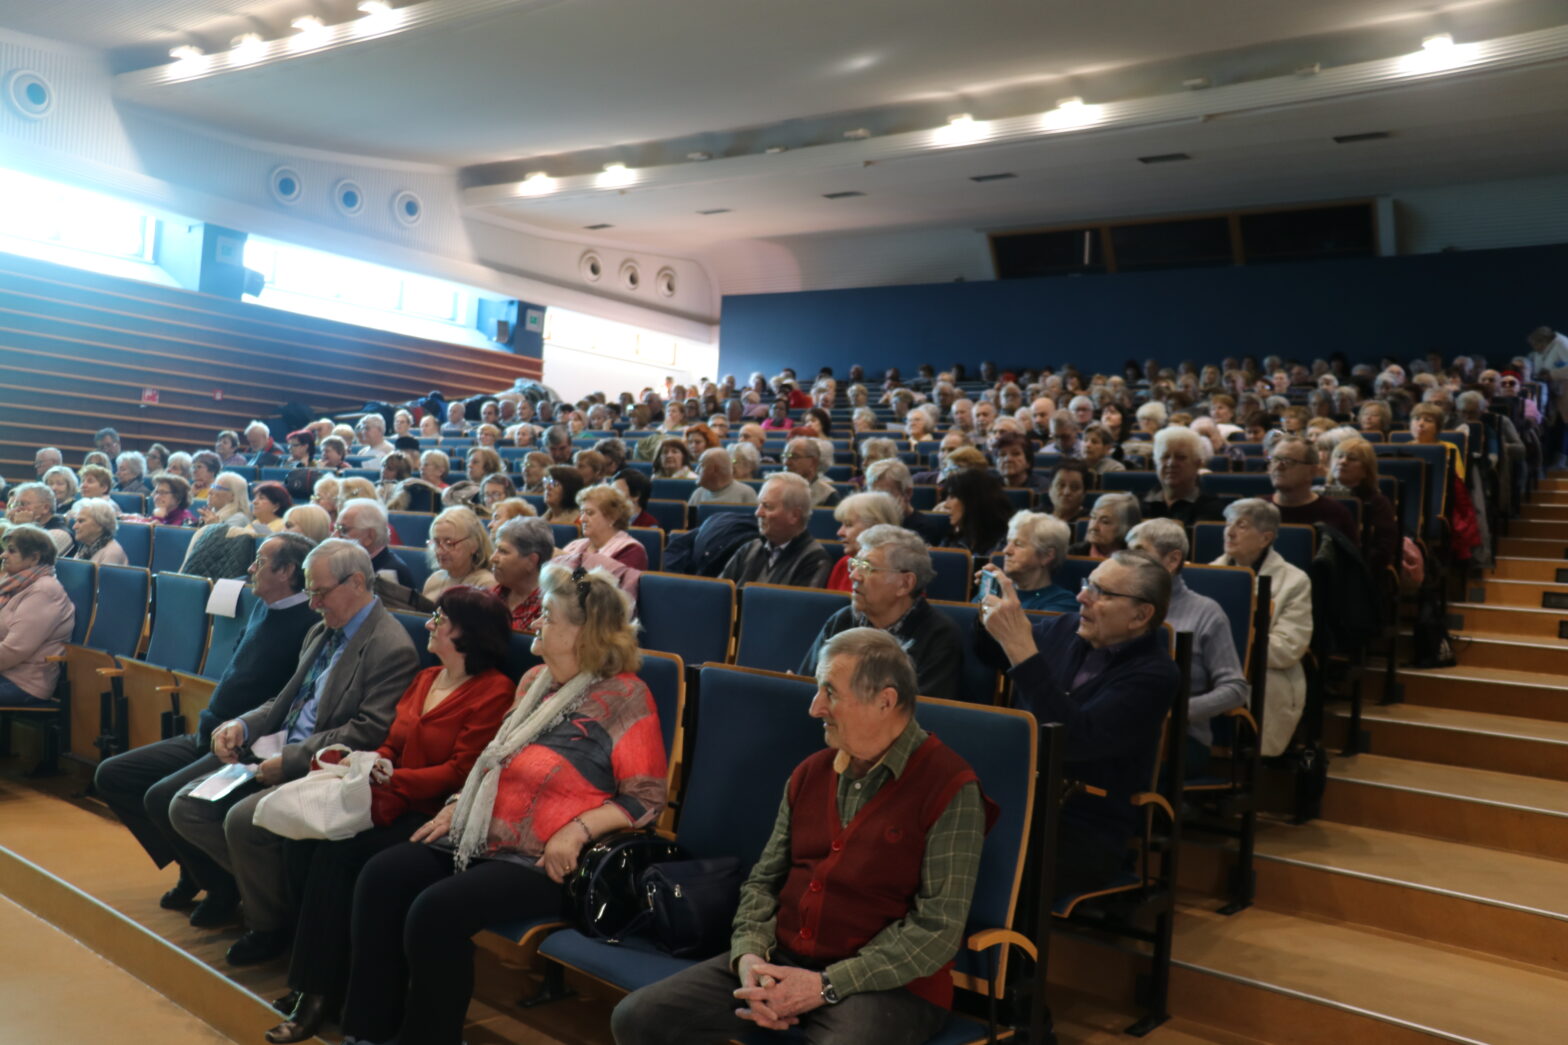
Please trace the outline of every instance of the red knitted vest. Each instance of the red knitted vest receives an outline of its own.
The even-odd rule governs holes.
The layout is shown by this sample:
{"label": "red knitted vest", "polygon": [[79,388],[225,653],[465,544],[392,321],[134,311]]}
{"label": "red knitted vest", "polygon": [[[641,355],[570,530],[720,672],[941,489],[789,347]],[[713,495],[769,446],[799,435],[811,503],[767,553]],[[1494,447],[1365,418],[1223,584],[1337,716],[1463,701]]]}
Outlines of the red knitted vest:
{"label": "red knitted vest", "polygon": [[[798,765],[790,780],[792,866],[780,894],[776,933],[779,944],[801,958],[826,965],[853,956],[884,928],[908,915],[920,887],[926,835],[961,786],[978,778],[965,761],[933,736],[929,736],[908,760],[901,776],[886,783],[845,828],[841,829],[833,748],[819,752]],[[950,1008],[953,990],[949,962],[942,970],[903,986],[934,1004]],[[993,820],[994,803],[987,799],[987,829]]]}

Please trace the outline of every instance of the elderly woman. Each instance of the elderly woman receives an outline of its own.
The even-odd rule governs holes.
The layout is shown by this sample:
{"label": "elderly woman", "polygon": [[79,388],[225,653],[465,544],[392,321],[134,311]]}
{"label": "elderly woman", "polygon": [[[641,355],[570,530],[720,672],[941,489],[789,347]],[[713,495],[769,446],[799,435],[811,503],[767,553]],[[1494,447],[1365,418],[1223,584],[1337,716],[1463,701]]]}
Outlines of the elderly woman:
{"label": "elderly woman", "polygon": [[347,468],[348,443],[338,435],[330,435],[319,443],[319,468],[330,472],[337,473]]}
{"label": "elderly woman", "polygon": [[55,498],[55,511],[63,516],[68,513],[80,494],[80,484],[75,472],[63,465],[56,465],[46,470],[41,480],[52,492]]}
{"label": "elderly woman", "polygon": [[196,525],[197,519],[189,507],[190,493],[190,484],[181,477],[164,473],[154,477],[154,486],[152,519],[157,522],[173,526]]}
{"label": "elderly woman", "polygon": [[412,841],[377,854],[365,867],[354,896],[351,970],[342,1031],[364,1041],[458,1042],[473,986],[473,935],[488,924],[558,914],[562,903],[560,884],[576,866],[581,851],[599,837],[652,823],[665,804],[665,753],[653,697],[634,673],[640,662],[627,598],[605,573],[575,573],[553,564],[543,572],[544,606],[533,648],[544,664],[530,670],[519,684],[517,701],[469,775],[458,798],[412,835]]}
{"label": "elderly woman", "polygon": [[869,492],[849,495],[834,508],[834,518],[841,524],[836,534],[844,545],[844,554],[835,564],[825,585],[829,590],[852,591],[853,585],[850,573],[850,562],[860,555],[858,540],[861,533],[873,526],[885,524],[895,526],[902,525],[903,513],[901,504],[886,492]]}
{"label": "elderly woman", "polygon": [[1379,398],[1361,403],[1357,415],[1357,427],[1364,433],[1375,434],[1386,440],[1393,425],[1393,417],[1388,403]]}
{"label": "elderly woman", "polygon": [[201,526],[190,542],[180,572],[215,578],[231,578],[245,576],[254,555],[254,544],[250,527],[250,505],[247,482],[234,472],[223,472],[215,479],[208,495],[208,506],[200,511]]}
{"label": "elderly woman", "polygon": [[251,507],[249,499],[248,482],[236,473],[225,472],[219,474],[208,491],[207,504],[199,513],[199,522],[204,526],[221,523],[230,527],[249,527]]}
{"label": "elderly woman", "polygon": [[1131,493],[1120,491],[1100,495],[1095,502],[1087,523],[1085,539],[1070,546],[1068,554],[1106,560],[1113,552],[1126,549],[1126,534],[1142,520],[1142,513],[1136,497]]}
{"label": "elderly woman", "polygon": [[517,497],[517,490],[511,478],[503,472],[496,472],[483,477],[480,482],[481,498],[484,505],[488,508],[493,509],[495,505],[505,500]]}
{"label": "elderly woman", "polygon": [[114,504],[106,498],[87,498],[79,501],[73,512],[73,530],[77,544],[73,557],[99,564],[128,565],[128,557],[123,548],[115,539],[118,521],[118,513]]}
{"label": "elderly woman", "polygon": [[1008,523],[1015,510],[998,476],[978,469],[964,468],[945,475],[940,485],[938,510],[946,512],[949,518],[951,532],[943,545],[966,548],[976,557],[989,557],[1005,542]]}
{"label": "elderly woman", "polygon": [[1103,423],[1093,423],[1084,430],[1082,438],[1084,454],[1083,459],[1089,470],[1097,474],[1125,470],[1125,465],[1112,455],[1118,450],[1118,443],[1111,429]]}
{"label": "elderly woman", "polygon": [[524,494],[544,494],[544,480],[549,470],[553,465],[553,460],[549,454],[541,451],[532,451],[524,456],[520,475],[519,491]]}
{"label": "elderly woman", "polygon": [[542,484],[546,510],[544,518],[551,523],[566,523],[575,524],[578,520],[577,495],[584,487],[581,475],[576,468],[566,465],[556,465],[548,469]]}
{"label": "elderly woman", "polygon": [[510,520],[521,518],[537,518],[537,512],[529,502],[518,497],[512,497],[498,502],[492,507],[488,522],[488,528],[494,543],[501,528]]}
{"label": "elderly woman", "polygon": [[498,451],[480,446],[470,449],[466,457],[466,473],[470,481],[478,483],[491,474],[504,472],[504,465]]}
{"label": "elderly woman", "polygon": [[729,450],[734,478],[738,481],[757,479],[761,466],[761,454],[754,444],[744,441],[738,441],[730,446]]}
{"label": "elderly woman", "polygon": [[[1067,554],[1071,531],[1066,523],[1044,512],[1019,511],[1009,520],[1001,570],[1016,585],[1018,597],[1024,609],[1073,613],[1079,610],[1076,594],[1054,583],[1051,576]],[[973,601],[980,602],[984,596],[983,589]]]}
{"label": "elderly woman", "polygon": [[1034,462],[1033,444],[1027,437],[1015,432],[1002,432],[991,439],[991,452],[997,470],[1006,486],[1034,490],[1037,497],[1045,492],[1049,485],[1044,475],[1036,473],[1033,466]]}
{"label": "elderly woman", "polygon": [[342,1004],[349,974],[354,885],[369,858],[407,840],[441,811],[444,801],[459,790],[511,704],[513,687],[505,672],[509,632],[505,607],[491,594],[460,585],[443,592],[426,624],[429,653],[440,663],[417,673],[401,699],[372,776],[372,827],[346,840],[311,843],[285,842],[288,859],[300,884],[298,917],[288,977],[289,1019],[266,1033],[269,1043],[291,1043],[311,1039]]}
{"label": "elderly woman", "polygon": [[533,631],[542,607],[541,571],[551,560],[556,550],[551,525],[541,518],[517,517],[506,520],[495,532],[495,547],[490,560],[491,571],[498,582],[489,592],[501,599],[508,609],[511,629],[515,631]]}
{"label": "elderly woman", "polygon": [[323,509],[335,520],[342,497],[342,484],[336,476],[327,475],[317,478],[311,490],[310,502]]}
{"label": "elderly woman", "polygon": [[1059,462],[1053,475],[1049,490],[1051,514],[1069,524],[1075,522],[1086,514],[1087,494],[1091,487],[1090,472],[1083,462],[1070,459]]}
{"label": "elderly woman", "polygon": [[1269,633],[1266,705],[1263,724],[1263,755],[1272,756],[1282,754],[1288,746],[1305,706],[1307,683],[1301,660],[1310,646],[1313,630],[1311,581],[1302,570],[1286,562],[1272,546],[1280,528],[1280,513],[1274,505],[1256,497],[1233,501],[1225,510],[1224,553],[1213,564],[1245,567],[1270,578],[1272,614]]}
{"label": "elderly woman", "polygon": [[1401,535],[1393,504],[1379,491],[1377,457],[1371,444],[1361,438],[1349,438],[1338,443],[1332,452],[1329,463],[1330,486],[1325,492],[1336,493],[1341,490],[1361,501],[1362,509],[1360,544],[1364,561],[1376,579],[1389,567],[1398,568],[1401,554]]}
{"label": "elderly woman", "polygon": [[660,442],[653,472],[654,478],[667,478],[690,479],[696,477],[691,468],[692,455],[684,439],[677,437],[670,437]]}
{"label": "elderly woman", "polygon": [[878,417],[873,410],[865,406],[858,406],[853,409],[852,416],[852,430],[856,434],[878,430],[880,426]]}
{"label": "elderly woman", "polygon": [[145,457],[141,453],[134,451],[123,451],[115,460],[116,488],[121,492],[148,495],[153,491],[147,480],[147,469]]}
{"label": "elderly woman", "polygon": [[293,499],[283,484],[275,481],[269,481],[258,484],[252,494],[252,529],[260,536],[269,536],[285,529],[284,516],[294,505]]}
{"label": "elderly woman", "polygon": [[496,424],[485,423],[478,426],[475,430],[476,444],[480,447],[493,448],[499,445],[502,437],[502,429]]}
{"label": "elderly woman", "polygon": [[11,525],[0,539],[0,652],[0,707],[54,707],[54,690],[60,667],[46,658],[62,654],[74,627],[75,607],[55,576],[56,545],[46,530],[32,524]]}
{"label": "elderly woman", "polygon": [[461,584],[487,589],[496,586],[496,580],[487,568],[493,549],[489,534],[479,517],[468,507],[455,506],[443,510],[432,524],[428,543],[430,564],[435,568],[423,586],[423,596],[433,601],[450,586]]}
{"label": "elderly woman", "polygon": [[224,467],[242,467],[248,464],[248,458],[241,450],[241,440],[239,434],[233,430],[222,430],[216,436],[213,450],[219,458],[219,471]]}
{"label": "elderly woman", "polygon": [[213,483],[221,472],[223,467],[217,454],[211,451],[200,451],[192,456],[191,481],[191,496],[193,501],[206,499]]}
{"label": "elderly woman", "polygon": [[332,535],[333,521],[324,509],[312,504],[299,505],[287,510],[284,516],[284,530],[301,533],[317,544]]}
{"label": "elderly woman", "polygon": [[446,477],[451,468],[450,457],[443,451],[433,449],[424,451],[420,456],[420,478],[439,489],[444,489],[447,485]]}
{"label": "elderly woman", "polygon": [[585,485],[594,485],[614,474],[615,468],[611,460],[602,453],[590,449],[577,451],[573,454],[572,463],[582,476]]}
{"label": "elderly woman", "polygon": [[909,411],[904,420],[904,428],[907,441],[912,450],[918,450],[921,444],[935,440],[936,419],[932,416],[938,412],[933,404],[924,404]]}
{"label": "elderly woman", "polygon": [[646,547],[626,532],[632,517],[632,503],[614,487],[601,485],[583,489],[577,496],[582,537],[568,544],[560,553],[563,565],[570,567],[602,568],[616,577],[622,589],[635,599],[640,575],[649,568]]}
{"label": "elderly woman", "polygon": [[162,443],[154,442],[149,446],[144,455],[146,473],[152,477],[166,469],[170,451]]}
{"label": "elderly woman", "polygon": [[101,466],[88,464],[83,466],[80,473],[78,496],[82,498],[107,498],[113,487],[113,476],[107,469]]}
{"label": "elderly woman", "polygon": [[190,481],[192,477],[192,455],[183,451],[178,451],[170,454],[166,466],[165,471],[171,474],[175,474]]}

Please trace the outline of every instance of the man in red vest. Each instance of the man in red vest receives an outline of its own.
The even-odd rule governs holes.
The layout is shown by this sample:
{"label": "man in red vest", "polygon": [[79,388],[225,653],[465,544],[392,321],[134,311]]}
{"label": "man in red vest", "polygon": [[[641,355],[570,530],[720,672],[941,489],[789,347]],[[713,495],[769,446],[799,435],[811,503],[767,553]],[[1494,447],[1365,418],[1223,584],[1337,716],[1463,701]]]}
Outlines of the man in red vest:
{"label": "man in red vest", "polygon": [[819,688],[809,713],[823,720],[827,749],[805,760],[792,773],[769,840],[743,888],[728,952],[628,995],[613,1011],[612,1027],[617,1045],[684,1045],[732,1040],[754,1025],[775,1031],[806,1022],[816,1043],[922,1042],[943,1029],[953,993],[949,970],[961,942],[980,862],[982,843],[997,807],[981,793],[976,776],[963,759],[921,728],[914,716],[917,688],[913,665],[894,637],[874,628],[853,628],[831,638],[824,646],[816,669]]}

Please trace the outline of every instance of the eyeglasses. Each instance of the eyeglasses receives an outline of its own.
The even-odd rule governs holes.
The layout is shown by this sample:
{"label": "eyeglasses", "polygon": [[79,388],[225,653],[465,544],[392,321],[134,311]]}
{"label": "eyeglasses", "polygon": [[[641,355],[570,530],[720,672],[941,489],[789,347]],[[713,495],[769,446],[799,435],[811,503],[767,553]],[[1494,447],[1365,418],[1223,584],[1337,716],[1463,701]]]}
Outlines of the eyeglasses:
{"label": "eyeglasses", "polygon": [[459,546],[465,541],[471,539],[467,536],[456,538],[450,538],[432,537],[428,539],[428,545],[433,548],[449,551]]}
{"label": "eyeglasses", "polygon": [[1137,595],[1112,591],[1105,589],[1091,579],[1085,578],[1080,584],[1080,591],[1088,596],[1091,601],[1097,602],[1106,598],[1125,598],[1135,601],[1148,603],[1150,600]]}
{"label": "eyeglasses", "polygon": [[304,591],[307,595],[309,601],[319,601],[323,599],[333,591],[345,584],[349,578],[346,577],[324,589],[305,588]]}
{"label": "eyeglasses", "polygon": [[867,558],[850,558],[848,566],[851,570],[864,573],[885,572],[892,572],[896,573],[909,572],[886,566],[878,566],[871,563]]}
{"label": "eyeglasses", "polygon": [[350,526],[342,522],[337,522],[332,530],[333,534],[340,537],[346,537],[359,528]]}
{"label": "eyeglasses", "polygon": [[429,623],[432,628],[437,628],[448,620],[446,616],[440,608],[436,607],[431,613],[429,617]]}
{"label": "eyeglasses", "polygon": [[1302,465],[1309,463],[1303,460],[1282,456],[1276,455],[1268,458],[1269,463],[1287,467]]}

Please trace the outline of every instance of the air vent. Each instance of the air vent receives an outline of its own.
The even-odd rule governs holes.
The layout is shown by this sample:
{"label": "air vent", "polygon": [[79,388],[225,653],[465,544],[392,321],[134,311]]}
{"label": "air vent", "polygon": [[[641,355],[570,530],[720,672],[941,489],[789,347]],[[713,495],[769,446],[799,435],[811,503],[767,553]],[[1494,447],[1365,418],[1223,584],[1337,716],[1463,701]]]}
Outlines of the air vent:
{"label": "air vent", "polygon": [[1006,172],[975,176],[971,176],[969,180],[980,183],[1012,179],[1017,177],[1016,173]]}
{"label": "air vent", "polygon": [[1154,164],[1186,161],[1191,159],[1191,155],[1181,152],[1138,157],[1138,162],[1145,164]]}
{"label": "air vent", "polygon": [[839,199],[864,196],[865,193],[858,191],[841,191],[839,192],[829,193],[823,194],[823,198],[830,199]]}
{"label": "air vent", "polygon": [[730,213],[732,209],[720,207],[716,208],[701,210],[696,213],[705,216]]}
{"label": "air vent", "polygon": [[1332,140],[1337,144],[1344,144],[1385,139],[1392,137],[1391,132],[1383,131],[1377,131],[1345,135],[1334,136]]}
{"label": "air vent", "polygon": [[612,228],[613,226],[608,223],[599,223],[586,226],[583,227],[587,230],[594,231]]}

